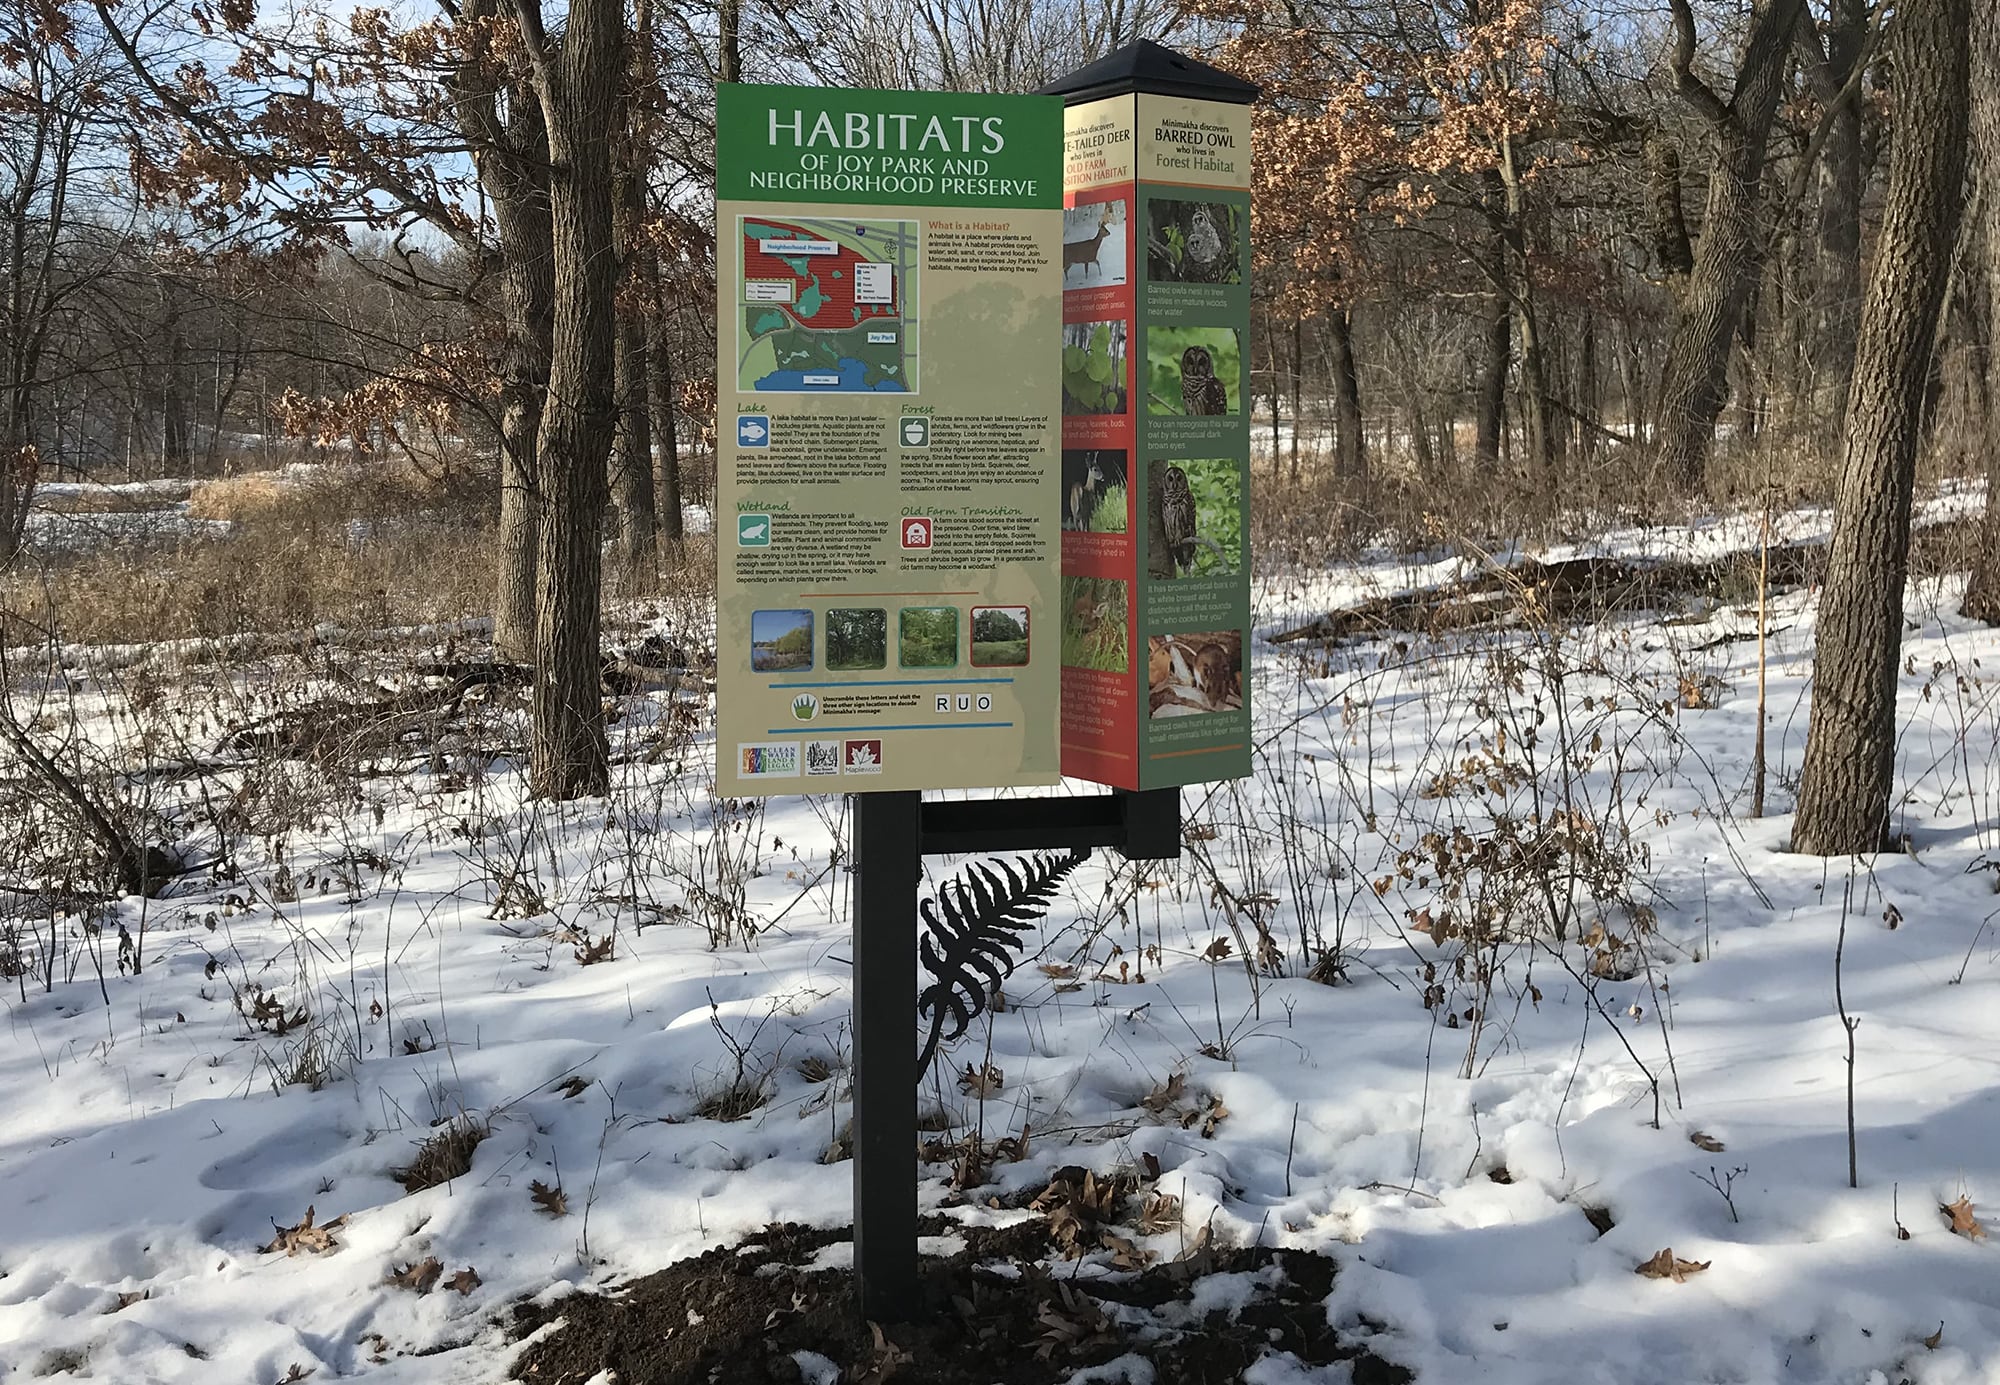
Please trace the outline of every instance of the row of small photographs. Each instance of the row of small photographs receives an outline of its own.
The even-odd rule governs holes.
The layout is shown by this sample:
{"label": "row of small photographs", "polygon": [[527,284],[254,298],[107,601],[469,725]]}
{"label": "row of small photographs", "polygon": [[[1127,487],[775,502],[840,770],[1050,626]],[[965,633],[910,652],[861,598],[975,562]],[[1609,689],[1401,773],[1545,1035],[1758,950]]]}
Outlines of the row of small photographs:
{"label": "row of small photographs", "polygon": [[[1157,532],[1166,543],[1171,560],[1153,575],[1163,578],[1228,576],[1240,571],[1243,551],[1243,465],[1231,458],[1153,461],[1154,476],[1148,480],[1149,534]],[[1130,524],[1128,498],[1128,453],[1118,449],[1067,449],[1062,452],[1063,529],[1071,531],[1123,535]]]}
{"label": "row of small photographs", "polygon": [[[1151,283],[1241,284],[1243,277],[1243,248],[1247,209],[1233,203],[1153,198],[1147,203],[1144,246],[1146,273]],[[1126,224],[1128,220],[1126,198],[1080,204],[1064,211],[1063,280],[1066,290],[1119,286],[1128,281]]]}
{"label": "row of small photographs", "polygon": [[[807,609],[771,609],[752,612],[750,663],[754,672],[797,672],[815,669],[817,612]],[[884,608],[835,608],[824,611],[825,632],[824,655],[827,672],[885,670],[889,659],[889,611]],[[897,667],[908,669],[948,669],[961,662],[961,621],[959,608],[949,606],[901,607],[897,613]],[[1029,612],[1026,606],[973,606],[970,612],[969,663],[975,667],[1015,667],[1029,663]]]}
{"label": "row of small photographs", "polygon": [[[1245,353],[1241,329],[1227,327],[1151,327],[1146,330],[1144,366],[1137,381],[1148,416],[1243,416]],[[1065,416],[1127,415],[1131,411],[1127,392],[1128,328],[1122,318],[1069,323],[1063,327],[1062,410]]]}

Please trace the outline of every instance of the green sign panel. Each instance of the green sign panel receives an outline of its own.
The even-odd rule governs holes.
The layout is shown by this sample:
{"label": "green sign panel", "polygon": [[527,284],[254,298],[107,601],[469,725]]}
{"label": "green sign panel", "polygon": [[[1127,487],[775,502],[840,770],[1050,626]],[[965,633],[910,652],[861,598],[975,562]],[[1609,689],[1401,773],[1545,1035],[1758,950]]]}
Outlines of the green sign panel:
{"label": "green sign panel", "polygon": [[764,201],[944,208],[1056,208],[1062,205],[1061,169],[1056,161],[1062,137],[1062,104],[1051,98],[746,86],[718,87],[718,199],[739,202]]}
{"label": "green sign panel", "polygon": [[1060,381],[1053,344],[1061,334],[1062,106],[1056,99],[773,87],[720,88],[717,223],[719,443],[718,790],[727,795],[1041,785],[1059,779]]}

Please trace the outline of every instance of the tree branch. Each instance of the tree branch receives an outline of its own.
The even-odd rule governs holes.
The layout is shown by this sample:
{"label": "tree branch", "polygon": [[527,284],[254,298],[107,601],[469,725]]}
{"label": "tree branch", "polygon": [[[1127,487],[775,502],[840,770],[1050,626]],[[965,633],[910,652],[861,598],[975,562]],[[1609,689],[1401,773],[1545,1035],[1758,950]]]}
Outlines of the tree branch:
{"label": "tree branch", "polygon": [[1675,44],[1670,66],[1676,81],[1676,91],[1704,118],[1718,124],[1731,120],[1731,107],[1693,71],[1697,38],[1694,17],[1690,0],[1670,0],[1675,34]]}

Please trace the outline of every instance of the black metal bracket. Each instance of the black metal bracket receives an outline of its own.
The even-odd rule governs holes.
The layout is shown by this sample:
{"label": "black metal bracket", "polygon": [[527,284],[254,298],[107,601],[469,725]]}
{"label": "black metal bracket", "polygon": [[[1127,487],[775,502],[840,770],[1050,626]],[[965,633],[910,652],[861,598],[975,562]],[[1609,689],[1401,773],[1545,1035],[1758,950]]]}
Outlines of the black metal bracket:
{"label": "black metal bracket", "polygon": [[1176,859],[1181,852],[1181,805],[1179,788],[1132,792],[1123,790],[1092,796],[962,800],[922,803],[919,810],[919,852],[926,855],[1113,848],[1131,860]]}
{"label": "black metal bracket", "polygon": [[855,947],[854,962],[853,1170],[858,1307],[870,1321],[900,1321],[924,1315],[916,1241],[916,993],[912,974],[917,954],[921,856],[1115,848],[1129,859],[1152,860],[1178,858],[1182,842],[1180,789],[1073,796],[923,802],[918,790],[854,795]]}

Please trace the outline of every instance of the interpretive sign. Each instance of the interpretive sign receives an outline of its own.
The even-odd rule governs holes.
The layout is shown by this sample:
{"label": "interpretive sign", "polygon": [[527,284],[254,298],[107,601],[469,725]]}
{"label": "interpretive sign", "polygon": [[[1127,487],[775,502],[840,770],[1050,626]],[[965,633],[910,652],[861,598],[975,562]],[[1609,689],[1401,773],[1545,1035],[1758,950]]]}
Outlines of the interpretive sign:
{"label": "interpretive sign", "polygon": [[1051,784],[1059,778],[1060,385],[1053,344],[1062,333],[1062,105],[1053,98],[724,85],[718,89],[717,325],[721,426],[718,464],[718,792],[729,795]]}
{"label": "interpretive sign", "polygon": [[[1243,776],[1250,772],[1248,499],[1249,495],[1250,87],[1238,102],[1148,92],[1143,68],[1152,54],[1138,50],[1126,63],[1140,87],[1094,100],[1085,86],[1065,112],[1063,399],[1062,760],[1066,774],[1129,789],[1151,789]],[[1198,64],[1156,48],[1178,84]]]}

